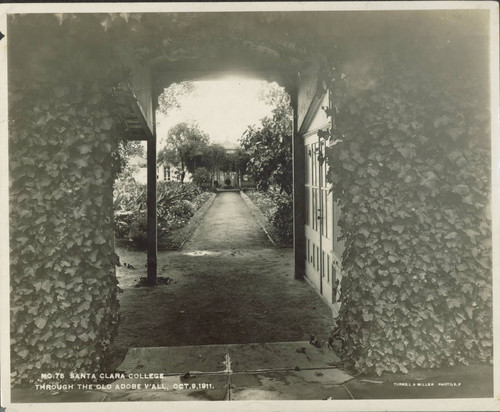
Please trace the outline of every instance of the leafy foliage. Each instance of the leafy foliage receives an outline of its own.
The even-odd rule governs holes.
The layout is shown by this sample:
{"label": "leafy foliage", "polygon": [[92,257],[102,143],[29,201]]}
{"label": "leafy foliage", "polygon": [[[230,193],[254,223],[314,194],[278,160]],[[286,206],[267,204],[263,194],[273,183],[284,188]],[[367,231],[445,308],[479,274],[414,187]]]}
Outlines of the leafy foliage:
{"label": "leafy foliage", "polygon": [[[208,198],[210,194],[202,191],[198,186],[192,183],[164,182],[158,182],[157,193],[158,241],[166,240],[171,231],[182,227],[187,224],[194,213]],[[147,243],[147,186],[142,184],[133,184],[129,181],[125,181],[115,188],[115,230],[118,238],[131,239],[137,247],[144,248]]]}
{"label": "leafy foliage", "polygon": [[292,113],[289,97],[283,89],[271,84],[262,94],[265,101],[274,106],[272,117],[267,117],[261,120],[261,126],[249,126],[241,138],[240,143],[247,153],[249,157],[246,168],[254,179],[259,189],[268,190],[271,185],[277,185],[281,191],[292,193]]}
{"label": "leafy foliage", "polygon": [[130,159],[135,156],[144,157],[144,148],[140,141],[127,141],[123,140],[119,142],[118,149],[118,155],[119,167],[117,172],[121,176],[126,177],[130,177],[136,170],[138,167],[130,164]]}
{"label": "leafy foliage", "polygon": [[226,153],[225,161],[222,166],[220,170],[227,172],[236,172],[242,176],[248,174],[248,164],[250,159],[250,155],[242,148],[237,148],[234,152]]}
{"label": "leafy foliage", "polygon": [[281,247],[291,247],[293,243],[293,198],[292,194],[282,193],[276,190],[270,190],[266,192],[262,191],[251,191],[246,192],[247,195],[269,221],[272,225],[271,236]]}
{"label": "leafy foliage", "polygon": [[211,180],[214,180],[218,172],[221,171],[226,162],[227,157],[226,150],[221,144],[211,143],[204,149],[202,158],[200,164],[208,170],[209,170],[211,176]]}
{"label": "leafy foliage", "polygon": [[[488,33],[488,25],[473,10],[452,11],[453,18],[439,10],[413,20],[406,14],[385,18],[405,24],[406,40],[399,25],[382,26],[387,36],[380,39],[386,45],[388,38],[406,42],[404,48],[381,51],[377,42],[360,35],[360,42],[373,48],[381,57],[415,55],[415,46],[429,49],[404,66],[391,60],[392,70],[374,72],[369,65],[357,64],[345,65],[348,82],[335,78],[336,107],[327,108],[335,115],[334,140],[339,140],[328,155],[335,195],[347,211],[341,223],[347,243],[340,325],[344,339],[344,358],[362,369],[404,370],[413,365],[436,366],[475,357],[485,360],[491,356],[491,256],[488,187],[489,150],[480,143],[489,114],[484,110],[477,112],[478,102],[485,102],[480,79],[487,79],[488,63],[469,52],[475,48],[480,56],[485,45],[475,33]],[[221,38],[250,61],[264,44],[291,58],[301,58],[312,50],[344,62],[339,45],[331,42],[332,15],[323,12],[307,17],[314,25],[304,23],[302,14],[270,13],[234,14],[221,26],[218,13],[153,13],[25,15],[9,15],[9,162],[10,182],[11,358],[13,383],[32,382],[43,372],[75,370],[102,371],[104,356],[116,332],[117,316],[116,281],[112,262],[113,240],[111,185],[120,160],[117,138],[121,133],[121,97],[116,86],[127,77],[115,48],[142,56],[165,55],[173,59],[212,58],[220,52]],[[430,65],[443,57],[452,62],[451,67],[421,67],[422,61]],[[472,43],[468,53],[450,51],[454,44]],[[371,78],[356,80],[356,71],[366,70]],[[349,44],[358,56],[371,53]],[[281,41],[286,27],[298,29]],[[455,90],[443,90],[450,79]],[[423,266],[425,276],[415,273]],[[427,36],[433,30],[442,36]],[[474,35],[462,36],[469,28]],[[474,14],[472,23],[465,17]],[[479,69],[466,71],[475,64]],[[443,72],[448,78],[436,78]]]}
{"label": "leafy foliage", "polygon": [[200,159],[199,165],[205,168],[209,171],[211,185],[214,180],[218,180],[221,172],[227,162],[227,155],[226,150],[221,144],[211,143],[203,149],[203,153]]}
{"label": "leafy foliage", "polygon": [[[9,109],[10,241],[11,366],[13,383],[27,383],[36,381],[42,372],[94,371],[103,369],[106,354],[117,331],[118,317],[117,282],[112,257],[114,250],[111,192],[115,175],[120,168],[118,138],[122,131],[123,103],[115,88],[125,75],[98,31],[88,31],[85,44],[76,41],[74,36],[58,25],[54,15],[24,16],[24,25],[16,26],[10,21],[9,31],[12,41],[9,51]],[[83,18],[72,25],[72,30],[83,30],[93,23]],[[26,83],[26,76],[37,81]]]}
{"label": "leafy foliage", "polygon": [[179,98],[186,95],[191,94],[195,91],[195,85],[191,82],[183,82],[179,83],[175,83],[166,88],[163,93],[159,96],[158,103],[158,110],[165,114],[169,114],[173,110],[177,110],[181,108]]}
{"label": "leafy foliage", "polygon": [[[213,180],[219,180],[221,172],[236,172],[239,177],[247,174],[247,165],[249,160],[249,156],[243,149],[239,148],[232,152],[228,152],[222,145],[214,143],[210,143],[208,138],[201,141],[192,140],[186,150],[185,163],[189,171],[192,175],[193,181],[200,186],[206,187],[212,185]],[[170,164],[178,166],[182,163],[179,155],[180,151],[175,147],[171,145],[161,148],[157,158],[159,164],[169,165]]]}
{"label": "leafy foliage", "polygon": [[333,72],[326,76],[333,94],[331,107],[325,108],[334,121],[333,131],[327,134],[333,143],[327,154],[329,169],[328,176],[335,198],[342,204],[342,217],[339,223],[347,245],[343,257],[343,277],[341,287],[341,306],[338,323],[343,340],[342,354],[345,362],[360,370],[403,372],[415,367],[436,367],[464,363],[471,359],[492,360],[491,218],[489,209],[490,173],[488,100],[475,83],[462,77],[450,82],[430,73],[449,73],[448,69],[432,71],[415,61],[389,60],[382,61],[374,59],[366,72],[352,75]]}
{"label": "leafy foliage", "polygon": [[211,175],[209,171],[205,168],[203,167],[199,167],[194,171],[192,179],[195,184],[201,187],[210,187],[211,183]]}
{"label": "leafy foliage", "polygon": [[167,136],[165,149],[160,158],[167,160],[167,159],[175,165],[180,166],[181,172],[181,183],[184,179],[186,170],[192,173],[196,170],[204,151],[209,143],[209,139],[208,135],[200,130],[197,124],[191,123],[181,122],[170,129]]}

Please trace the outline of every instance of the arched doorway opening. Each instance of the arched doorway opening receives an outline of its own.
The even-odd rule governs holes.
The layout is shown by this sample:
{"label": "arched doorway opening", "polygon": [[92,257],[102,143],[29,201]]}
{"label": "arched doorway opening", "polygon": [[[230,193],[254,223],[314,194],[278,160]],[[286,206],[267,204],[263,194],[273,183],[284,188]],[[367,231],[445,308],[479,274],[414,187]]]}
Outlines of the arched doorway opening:
{"label": "arched doorway opening", "polygon": [[[196,289],[189,292],[185,289],[179,290],[177,296],[185,301],[189,308],[178,302],[170,302],[170,306],[175,308],[176,320],[164,322],[165,333],[160,341],[155,341],[154,346],[163,346],[189,344],[251,343],[270,341],[295,341],[307,339],[312,335],[328,336],[333,324],[330,310],[307,283],[293,279],[297,271],[293,247],[289,249],[278,249],[269,242],[255,218],[255,206],[246,212],[247,217],[234,213],[234,209],[247,209],[248,196],[219,193],[208,215],[225,196],[232,207],[226,209],[227,216],[218,215],[206,234],[190,239],[179,253],[170,253],[170,258],[158,248],[149,251],[156,259],[159,277],[168,276],[178,281],[177,287],[184,281],[179,274],[183,269],[187,276],[201,275],[204,279],[198,279]],[[209,73],[182,71],[183,77],[176,72],[178,81],[196,81],[200,79],[214,79],[227,78],[228,71]],[[147,329],[139,334],[144,339],[131,341],[130,345],[136,347],[147,346]],[[127,330],[136,335],[141,326],[134,327],[126,321],[122,324],[123,336],[127,335]],[[223,323],[232,324],[232,334],[224,327]],[[293,121],[292,117],[288,139],[292,139]],[[182,328],[190,334],[182,332],[176,322],[183,320]],[[255,73],[250,79],[263,78],[262,73]],[[188,313],[192,311],[199,313],[190,320]],[[235,227],[233,220],[248,225]],[[196,334],[195,329],[205,330],[205,334]],[[291,169],[288,184],[293,187]],[[303,317],[303,310],[309,311],[310,315]],[[127,313],[124,319],[131,319],[133,315]],[[155,172],[155,181],[150,181],[152,187],[158,179]],[[123,299],[131,298],[126,290]],[[284,323],[279,329],[274,326],[280,322]],[[145,301],[140,305],[155,306]],[[207,97],[216,98],[216,91]],[[204,308],[195,309],[204,302]],[[151,322],[144,319],[143,326]],[[157,168],[150,165],[150,172]],[[221,224],[217,219],[226,219]],[[223,315],[224,319],[216,320]]]}
{"label": "arched doorway opening", "polygon": [[[294,234],[295,278],[303,278],[304,272],[304,229],[305,215],[303,176],[302,170],[304,161],[302,142],[298,139],[297,128],[297,84],[300,66],[310,66],[310,62],[302,62],[297,59],[293,59],[293,65],[282,61],[279,54],[269,55],[269,49],[264,53],[253,50],[227,54],[225,43],[220,49],[217,56],[199,56],[200,52],[186,59],[172,62],[168,56],[156,55],[143,64],[147,69],[137,71],[137,89],[149,83],[152,91],[151,95],[143,97],[139,94],[137,98],[138,104],[148,107],[141,112],[152,117],[150,121],[142,122],[143,126],[150,124],[151,135],[156,136],[156,121],[153,116],[158,108],[158,98],[166,87],[173,83],[203,78],[210,78],[237,75],[269,81],[274,81],[283,86],[289,95],[293,113],[292,129],[294,206]],[[148,192],[151,211],[156,203],[154,186],[156,181],[156,160],[157,146],[156,139],[148,138],[148,181],[150,185]],[[155,285],[155,251],[157,247],[157,235],[153,232],[157,226],[153,213],[150,214],[148,227],[149,231],[148,264],[149,271],[148,278]],[[143,133],[146,137],[150,133]]]}

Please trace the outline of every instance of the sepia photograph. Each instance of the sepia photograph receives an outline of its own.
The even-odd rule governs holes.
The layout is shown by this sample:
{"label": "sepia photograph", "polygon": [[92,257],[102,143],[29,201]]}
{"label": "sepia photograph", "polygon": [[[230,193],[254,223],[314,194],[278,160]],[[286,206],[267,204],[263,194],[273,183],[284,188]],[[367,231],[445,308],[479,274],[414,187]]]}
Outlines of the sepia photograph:
{"label": "sepia photograph", "polygon": [[498,211],[499,27],[497,2],[408,2],[62,3],[4,4],[0,6],[0,112],[2,228],[1,267],[1,404],[7,411],[44,410],[235,410],[371,410],[500,410],[498,360],[493,355],[498,342],[498,281],[494,281],[499,256],[495,215]]}

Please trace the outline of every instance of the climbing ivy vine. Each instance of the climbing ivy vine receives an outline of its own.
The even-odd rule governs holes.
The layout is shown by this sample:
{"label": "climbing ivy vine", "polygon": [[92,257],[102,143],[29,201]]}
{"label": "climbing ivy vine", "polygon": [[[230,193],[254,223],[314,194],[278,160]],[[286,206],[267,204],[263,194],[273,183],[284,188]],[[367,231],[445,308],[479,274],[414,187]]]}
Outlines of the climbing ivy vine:
{"label": "climbing ivy vine", "polygon": [[[491,360],[491,270],[490,161],[487,98],[479,79],[488,78],[484,72],[470,69],[469,65],[489,66],[471,56],[470,50],[485,45],[470,37],[473,44],[449,57],[447,49],[431,50],[440,41],[416,42],[412,35],[426,36],[415,23],[405,39],[396,23],[396,35],[382,39],[385,50],[372,38],[360,38],[365,50],[350,45],[351,52],[371,56],[370,49],[380,53],[368,64],[343,57],[340,45],[324,35],[332,25],[324,12],[312,16],[263,13],[230,16],[222,26],[216,13],[147,14],[105,14],[9,15],[9,111],[11,367],[13,383],[33,383],[45,372],[92,371],[105,369],[104,359],[118,328],[118,289],[114,269],[112,184],[121,163],[118,147],[123,131],[124,100],[120,85],[127,84],[130,68],[121,57],[168,56],[168,60],[215,58],[225,46],[250,60],[255,54],[275,50],[282,62],[328,55],[338,69],[326,73],[325,83],[334,93],[332,106],[327,109],[335,124],[326,136],[333,143],[327,153],[330,183],[344,213],[340,223],[347,245],[343,258],[342,305],[338,321],[343,343],[343,360],[362,370],[406,372],[411,366],[433,367],[476,359]],[[430,24],[440,23],[446,36],[449,28],[436,14]],[[451,62],[443,71],[434,61],[437,57]],[[298,28],[296,34],[283,37],[284,27]],[[462,44],[462,39],[450,39],[449,44]],[[301,24],[306,16],[316,24]],[[398,48],[386,38],[401,42]]]}
{"label": "climbing ivy vine", "polygon": [[73,34],[84,28],[77,21],[69,28],[57,24],[55,16],[23,17],[23,26],[10,23],[9,30],[9,113],[10,230],[11,369],[14,383],[36,382],[44,372],[95,371],[102,369],[106,353],[117,330],[118,318],[117,282],[112,261],[114,250],[112,188],[115,174],[120,164],[118,153],[118,137],[123,135],[120,109],[124,106],[116,88],[123,74],[98,31],[88,33],[85,45]]}
{"label": "climbing ivy vine", "polygon": [[345,362],[358,370],[382,372],[405,372],[414,367],[430,368],[468,362],[472,360],[492,361],[492,304],[489,123],[489,100],[481,79],[464,70],[455,77],[453,69],[438,70],[423,63],[425,54],[405,59],[401,55],[375,57],[367,64],[370,69],[350,75],[341,68],[327,72],[325,80],[333,95],[331,106],[324,108],[333,121],[333,127],[323,135],[333,143],[327,151],[328,175],[334,196],[342,205],[342,217],[339,223],[346,246],[343,258],[342,296],[338,325],[343,342],[342,353]]}

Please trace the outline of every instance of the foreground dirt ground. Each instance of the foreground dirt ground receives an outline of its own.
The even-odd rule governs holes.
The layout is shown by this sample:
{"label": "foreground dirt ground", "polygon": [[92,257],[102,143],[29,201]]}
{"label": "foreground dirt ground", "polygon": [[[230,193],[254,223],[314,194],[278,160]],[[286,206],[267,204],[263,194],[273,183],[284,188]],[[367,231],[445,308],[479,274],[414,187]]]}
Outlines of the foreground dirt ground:
{"label": "foreground dirt ground", "polygon": [[294,279],[293,272],[293,250],[274,248],[260,226],[253,218],[238,193],[220,193],[191,238],[179,252],[158,252],[158,276],[169,278],[170,282],[153,287],[135,287],[139,279],[146,276],[146,253],[119,248],[117,252],[123,264],[131,265],[134,269],[125,266],[118,269],[119,286],[124,290],[120,295],[121,323],[118,336],[114,345],[116,356],[122,356],[129,347],[169,346],[293,341],[308,340],[312,334],[327,339],[333,325],[331,310],[306,282]]}
{"label": "foreground dirt ground", "polygon": [[141,270],[124,269],[120,281],[120,287],[125,291],[120,295],[121,313],[121,325],[117,343],[121,346],[133,347],[194,345],[305,340],[312,334],[327,336],[332,325],[330,309],[326,306],[307,283],[293,279],[291,250],[267,249],[263,250],[214,252],[208,255],[195,252],[167,252],[159,255],[160,276],[169,277],[172,281],[167,285],[159,285],[154,288],[134,287],[138,278],[145,275],[145,257],[143,253],[135,252],[119,253],[128,257],[126,262]]}

